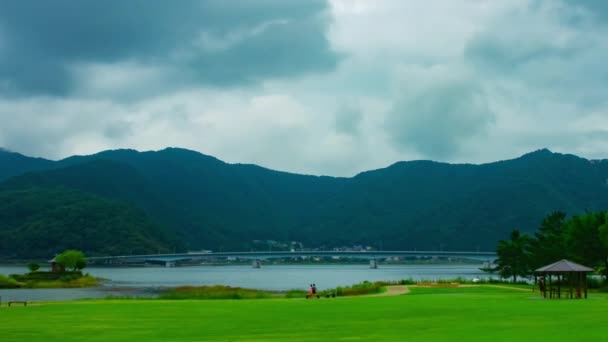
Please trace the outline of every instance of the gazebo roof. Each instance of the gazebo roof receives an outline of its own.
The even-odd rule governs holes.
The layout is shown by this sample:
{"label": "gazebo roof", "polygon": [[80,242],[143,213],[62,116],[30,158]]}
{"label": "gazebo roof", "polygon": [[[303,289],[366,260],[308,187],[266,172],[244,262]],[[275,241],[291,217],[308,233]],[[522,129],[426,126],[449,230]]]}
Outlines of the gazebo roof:
{"label": "gazebo roof", "polygon": [[535,272],[546,273],[554,273],[575,272],[593,272],[594,270],[590,268],[573,262],[565,259],[559,261],[554,263],[537,269]]}

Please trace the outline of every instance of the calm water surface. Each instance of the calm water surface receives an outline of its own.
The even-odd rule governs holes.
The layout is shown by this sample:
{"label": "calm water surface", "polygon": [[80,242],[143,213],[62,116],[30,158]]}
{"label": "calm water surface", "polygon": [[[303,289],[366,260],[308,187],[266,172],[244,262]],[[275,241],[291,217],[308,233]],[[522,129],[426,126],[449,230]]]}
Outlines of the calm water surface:
{"label": "calm water surface", "polygon": [[[338,286],[347,286],[367,280],[371,281],[386,280],[399,280],[409,278],[416,280],[428,280],[449,279],[457,277],[470,278],[489,278],[487,274],[478,269],[481,265],[442,264],[424,265],[379,265],[379,269],[370,269],[368,265],[352,265],[263,265],[261,269],[255,269],[248,265],[228,266],[195,266],[170,268],[158,267],[134,267],[130,268],[106,267],[90,267],[84,270],[94,276],[110,279],[104,286],[95,288],[73,289],[34,289],[0,290],[0,295],[3,301],[12,300],[66,300],[88,298],[102,298],[110,296],[154,296],[164,288],[185,285],[225,285],[270,290],[307,289],[308,284],[315,283],[319,289],[332,288]],[[28,272],[24,266],[0,266],[0,273],[5,275]]]}

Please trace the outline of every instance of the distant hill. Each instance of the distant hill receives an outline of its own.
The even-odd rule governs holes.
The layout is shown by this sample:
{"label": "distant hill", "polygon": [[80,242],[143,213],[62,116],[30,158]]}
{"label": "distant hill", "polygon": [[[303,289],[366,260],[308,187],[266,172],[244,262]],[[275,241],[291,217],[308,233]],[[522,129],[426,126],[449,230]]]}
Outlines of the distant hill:
{"label": "distant hill", "polygon": [[48,258],[63,250],[76,248],[82,250],[88,255],[118,255],[148,253],[156,253],[160,251],[170,251],[175,246],[159,226],[153,223],[141,210],[117,201],[105,199],[78,191],[61,188],[29,188],[24,190],[5,190],[0,192],[0,256],[14,258]]}
{"label": "distant hill", "polygon": [[31,171],[48,169],[53,167],[54,162],[39,158],[32,158],[0,148],[0,181],[1,181],[16,175]]}
{"label": "distant hill", "polygon": [[[21,191],[32,188],[52,189],[60,186],[138,207],[174,238],[190,249],[235,250],[250,250],[252,240],[302,241],[308,247],[334,247],[361,244],[387,249],[490,250],[515,227],[531,233],[546,214],[554,210],[563,210],[571,214],[608,208],[608,161],[590,161],[579,157],[540,150],[516,159],[480,165],[439,163],[428,161],[399,162],[387,168],[365,172],[351,178],[317,177],[274,171],[253,165],[227,164],[215,158],[184,149],[170,148],[155,152],[139,152],[131,150],[104,151],[95,155],[72,157],[57,162],[39,161],[36,167],[4,181],[0,186],[5,191]],[[7,162],[0,158],[0,171]]]}

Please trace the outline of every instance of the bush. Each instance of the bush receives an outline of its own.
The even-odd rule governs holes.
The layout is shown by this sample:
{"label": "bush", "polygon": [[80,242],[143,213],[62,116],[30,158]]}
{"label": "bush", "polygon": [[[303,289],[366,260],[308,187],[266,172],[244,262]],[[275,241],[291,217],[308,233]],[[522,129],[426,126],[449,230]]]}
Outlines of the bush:
{"label": "bush", "polygon": [[5,276],[0,274],[0,288],[19,288],[20,286],[19,282],[17,282],[14,278]]}
{"label": "bush", "polygon": [[12,275],[10,276],[21,282],[36,281],[55,281],[59,280],[64,281],[71,281],[82,277],[82,273],[80,271],[72,272],[59,273],[51,272],[44,272],[40,271],[32,273],[19,275]]}
{"label": "bush", "polygon": [[376,283],[381,285],[384,286],[406,285],[414,285],[417,283],[411,278],[407,278],[409,279],[405,279],[393,281],[377,281]]}
{"label": "bush", "polygon": [[79,271],[74,272],[57,273],[51,272],[36,272],[19,275],[11,275],[10,277],[19,283],[20,287],[35,288],[69,288],[94,286],[98,285],[101,279],[93,277],[88,274],[84,275]]}
{"label": "bush", "polygon": [[587,282],[588,280],[588,288],[591,289],[600,289],[608,285],[603,279],[596,277],[588,277]]}
{"label": "bush", "polygon": [[416,283],[417,282],[412,279],[413,278],[407,278],[409,279],[404,279],[399,282],[399,285],[415,285]]}
{"label": "bush", "polygon": [[29,263],[27,266],[30,271],[31,272],[35,272],[39,270],[40,266],[39,264],[35,263]]}
{"label": "bush", "polygon": [[368,281],[364,281],[364,282],[347,287],[338,287],[334,289],[331,289],[318,292],[317,294],[322,297],[331,296],[331,297],[338,296],[353,296],[370,294],[374,294],[382,292],[383,287],[386,286],[387,282],[377,282],[373,283]]}

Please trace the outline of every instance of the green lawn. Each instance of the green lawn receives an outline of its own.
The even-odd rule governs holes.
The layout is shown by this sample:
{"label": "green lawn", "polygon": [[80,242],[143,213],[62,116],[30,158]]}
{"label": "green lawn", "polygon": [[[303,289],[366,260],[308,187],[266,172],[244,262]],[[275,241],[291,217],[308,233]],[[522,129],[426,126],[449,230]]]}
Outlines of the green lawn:
{"label": "green lawn", "polygon": [[368,341],[510,341],[604,341],[608,335],[608,297],[592,293],[590,300],[541,300],[537,293],[488,287],[451,289],[414,288],[410,294],[394,297],[340,298],[315,300],[283,299],[253,300],[176,301],[158,300],[119,300],[48,303],[25,307],[0,307],[0,341],[113,341],[341,341],[363,340]]}

